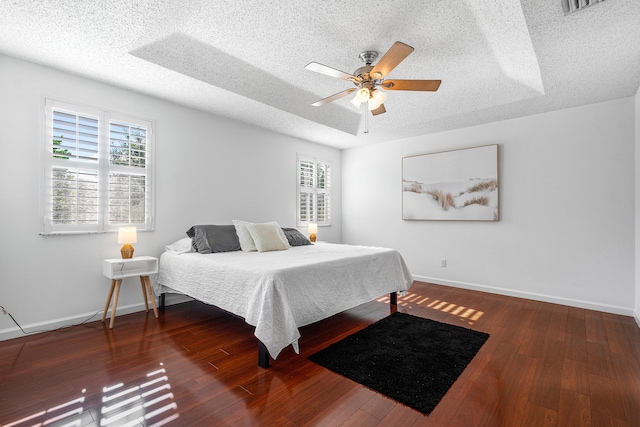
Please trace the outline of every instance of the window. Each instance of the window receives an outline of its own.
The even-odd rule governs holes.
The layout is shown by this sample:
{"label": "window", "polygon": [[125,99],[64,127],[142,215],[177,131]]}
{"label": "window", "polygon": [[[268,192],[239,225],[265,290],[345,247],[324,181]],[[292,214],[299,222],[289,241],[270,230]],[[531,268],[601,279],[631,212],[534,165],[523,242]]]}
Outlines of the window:
{"label": "window", "polygon": [[331,221],[331,199],[330,195],[331,177],[331,167],[329,162],[315,158],[298,155],[298,205],[297,220],[298,226],[301,226],[316,222],[320,225],[328,225]]}
{"label": "window", "polygon": [[48,99],[45,102],[45,117],[46,127],[43,152],[44,168],[42,199],[43,222],[42,233],[47,234],[75,232],[104,232],[117,229],[119,225],[136,225],[139,230],[153,230],[152,172],[151,167],[152,125],[150,121],[84,106],[79,106]]}

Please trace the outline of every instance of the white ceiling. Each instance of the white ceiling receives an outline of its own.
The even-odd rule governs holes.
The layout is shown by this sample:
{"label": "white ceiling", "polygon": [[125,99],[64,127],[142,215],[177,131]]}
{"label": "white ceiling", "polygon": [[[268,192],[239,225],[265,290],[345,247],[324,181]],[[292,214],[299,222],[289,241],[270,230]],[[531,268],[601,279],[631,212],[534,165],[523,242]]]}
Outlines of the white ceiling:
{"label": "white ceiling", "polygon": [[[560,0],[370,0],[363,2],[328,0],[317,2],[258,0],[177,1],[173,0],[0,0],[0,53],[21,58],[285,134],[343,149],[635,95],[640,85],[640,10],[637,0],[608,0],[566,17]],[[391,91],[385,104],[388,113],[369,118],[370,134],[363,134],[363,110],[355,110],[347,97],[323,107],[311,107],[311,103],[353,86],[348,82],[309,71],[303,67],[313,60],[349,73],[363,65],[357,55],[363,50],[376,50],[382,55],[397,40],[413,46],[416,50],[387,76],[394,79],[442,79],[438,92]]]}

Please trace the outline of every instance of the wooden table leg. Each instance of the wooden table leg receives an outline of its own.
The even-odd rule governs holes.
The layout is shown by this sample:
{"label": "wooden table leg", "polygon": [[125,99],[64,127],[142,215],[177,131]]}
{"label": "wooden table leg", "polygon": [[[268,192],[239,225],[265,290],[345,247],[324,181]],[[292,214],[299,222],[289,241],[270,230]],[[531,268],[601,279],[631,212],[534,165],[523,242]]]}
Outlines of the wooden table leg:
{"label": "wooden table leg", "polygon": [[[153,310],[155,315],[155,318],[158,318],[158,312],[157,307],[155,302],[155,298],[150,281],[149,276],[144,276],[144,282],[146,283],[146,287],[150,298],[152,303]],[[146,302],[146,298],[145,296],[145,300]]]}
{"label": "wooden table leg", "polygon": [[122,281],[121,279],[115,281],[115,292],[114,299],[111,316],[110,324],[109,328],[112,329],[113,327],[115,317],[120,288]]}
{"label": "wooden table leg", "polygon": [[111,284],[106,303],[102,318],[102,322],[104,322],[106,317],[107,312],[109,308],[115,285],[115,279],[111,279]]}
{"label": "wooden table leg", "polygon": [[145,277],[148,277],[146,276],[140,276],[140,279],[142,291],[144,297],[145,307],[145,311],[148,312],[149,310],[147,294],[147,291],[145,287],[146,285]]}

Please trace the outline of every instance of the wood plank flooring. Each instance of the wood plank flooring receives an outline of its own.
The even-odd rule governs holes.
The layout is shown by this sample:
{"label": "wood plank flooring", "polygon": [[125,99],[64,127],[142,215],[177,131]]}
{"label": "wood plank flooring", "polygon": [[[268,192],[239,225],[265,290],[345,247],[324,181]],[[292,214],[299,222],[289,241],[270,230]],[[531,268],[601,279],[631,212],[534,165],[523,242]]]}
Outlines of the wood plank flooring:
{"label": "wood plank flooring", "polygon": [[306,360],[309,355],[389,314],[388,298],[382,298],[301,329],[300,356],[287,348],[267,370],[257,367],[257,346],[251,325],[220,310],[194,301],[169,307],[156,320],[151,313],[142,312],[117,317],[113,331],[100,321],[52,332],[0,342],[0,426],[63,425],[89,426],[158,425],[183,426],[404,426],[524,427],[533,426],[640,426],[640,331],[633,318],[552,304],[415,282],[406,298],[399,298],[398,311],[490,333],[490,339],[428,417]]}

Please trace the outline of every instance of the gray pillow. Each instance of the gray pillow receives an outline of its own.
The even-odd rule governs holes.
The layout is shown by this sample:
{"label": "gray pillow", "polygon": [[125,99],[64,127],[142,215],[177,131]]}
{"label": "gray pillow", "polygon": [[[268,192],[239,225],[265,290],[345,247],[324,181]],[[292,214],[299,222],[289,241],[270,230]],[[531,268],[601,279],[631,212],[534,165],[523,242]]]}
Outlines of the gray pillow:
{"label": "gray pillow", "polygon": [[187,236],[192,238],[193,245],[196,251],[204,254],[211,253],[237,251],[241,250],[239,240],[234,225],[195,225],[186,232]]}
{"label": "gray pillow", "polygon": [[291,247],[296,246],[312,245],[308,238],[295,228],[282,228],[283,231]]}

